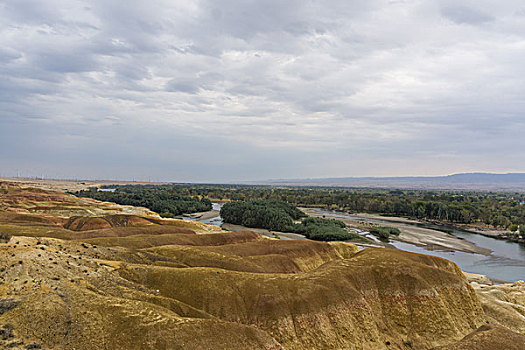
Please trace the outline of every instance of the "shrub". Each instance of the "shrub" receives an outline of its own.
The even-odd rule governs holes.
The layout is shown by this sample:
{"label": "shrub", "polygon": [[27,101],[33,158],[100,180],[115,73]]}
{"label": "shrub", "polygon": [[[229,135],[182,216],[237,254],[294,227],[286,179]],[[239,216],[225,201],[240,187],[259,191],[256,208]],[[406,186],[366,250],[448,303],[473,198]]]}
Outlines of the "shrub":
{"label": "shrub", "polygon": [[398,235],[401,233],[399,229],[394,227],[383,226],[379,226],[371,229],[370,232],[380,238],[385,239],[389,239],[391,234],[392,235]]}
{"label": "shrub", "polygon": [[344,241],[352,239],[359,238],[357,234],[350,233],[344,229],[332,226],[315,226],[308,231],[305,236],[310,239],[314,240],[323,241]]}
{"label": "shrub", "polygon": [[333,219],[313,218],[309,217],[305,219],[299,224],[293,225],[294,232],[304,234],[308,239],[323,241],[342,241],[361,237],[356,234],[348,232],[346,229],[346,225],[341,221]]}
{"label": "shrub", "polygon": [[8,241],[12,238],[11,237],[9,234],[5,233],[0,233],[0,243],[5,243],[10,242]]}

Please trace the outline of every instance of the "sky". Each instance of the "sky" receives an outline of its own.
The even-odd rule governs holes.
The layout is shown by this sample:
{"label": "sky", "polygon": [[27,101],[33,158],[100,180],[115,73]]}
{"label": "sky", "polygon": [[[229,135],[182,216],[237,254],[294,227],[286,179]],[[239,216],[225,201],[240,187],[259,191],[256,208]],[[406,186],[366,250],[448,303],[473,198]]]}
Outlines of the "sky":
{"label": "sky", "polygon": [[364,0],[258,0],[187,1],[183,0],[116,1],[0,0],[0,176],[42,176],[51,178],[114,179],[186,182],[216,182],[294,178],[369,176],[436,175],[476,171],[499,172],[525,172],[525,7],[523,0]]}

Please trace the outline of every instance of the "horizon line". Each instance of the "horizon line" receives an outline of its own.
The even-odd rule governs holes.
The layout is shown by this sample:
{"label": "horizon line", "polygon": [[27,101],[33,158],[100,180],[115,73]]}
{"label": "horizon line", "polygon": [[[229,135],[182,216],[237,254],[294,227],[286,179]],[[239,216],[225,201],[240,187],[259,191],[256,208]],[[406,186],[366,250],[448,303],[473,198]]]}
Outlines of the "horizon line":
{"label": "horizon line", "polygon": [[90,178],[47,177],[45,176],[0,176],[0,180],[5,179],[30,180],[67,181],[81,182],[85,181],[94,182],[130,182],[134,183],[183,184],[238,184],[264,182],[281,181],[331,180],[350,179],[392,179],[415,178],[444,178],[457,175],[525,175],[525,172],[493,172],[475,171],[473,172],[466,172],[452,173],[444,175],[412,175],[390,176],[337,176],[315,177],[299,178],[301,177],[289,178],[276,178],[253,180],[236,180],[214,181],[199,181],[195,182],[189,181],[185,181],[150,179],[114,179],[108,178],[104,179]]}

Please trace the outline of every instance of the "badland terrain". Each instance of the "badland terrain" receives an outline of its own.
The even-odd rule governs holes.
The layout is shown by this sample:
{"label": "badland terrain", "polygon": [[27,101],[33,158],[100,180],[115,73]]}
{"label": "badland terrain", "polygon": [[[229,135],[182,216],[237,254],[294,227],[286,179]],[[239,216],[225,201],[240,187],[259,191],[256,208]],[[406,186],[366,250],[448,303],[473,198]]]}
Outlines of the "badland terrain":
{"label": "badland terrain", "polygon": [[83,184],[30,184],[5,181],[0,184],[0,347],[17,349],[396,349],[525,349],[525,283],[519,282],[495,285],[483,276],[464,273],[454,263],[441,258],[384,248],[361,249],[350,243],[271,239],[250,231],[229,232],[212,225],[162,217],[147,209],[76,197],[63,191],[74,185],[77,190]]}

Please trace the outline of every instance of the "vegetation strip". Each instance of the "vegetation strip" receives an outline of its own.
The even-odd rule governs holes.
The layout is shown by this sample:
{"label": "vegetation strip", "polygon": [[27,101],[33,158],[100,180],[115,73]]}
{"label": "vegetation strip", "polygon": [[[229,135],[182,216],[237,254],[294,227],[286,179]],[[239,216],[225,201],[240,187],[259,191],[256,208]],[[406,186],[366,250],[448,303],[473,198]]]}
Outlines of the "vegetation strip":
{"label": "vegetation strip", "polygon": [[145,207],[153,211],[158,213],[163,217],[173,217],[181,214],[208,211],[212,209],[212,205],[210,200],[206,198],[199,198],[195,196],[186,196],[176,192],[176,188],[172,186],[133,185],[127,186],[115,186],[115,191],[100,191],[96,188],[75,192],[74,194],[80,197],[87,197],[108,202],[113,202],[123,205],[129,205]]}
{"label": "vegetation strip", "polygon": [[278,200],[254,200],[245,202],[238,201],[224,204],[221,210],[221,216],[225,222],[255,228],[263,228],[276,231],[297,233],[305,235],[309,239],[324,241],[349,240],[360,236],[348,231],[345,224],[339,220],[308,217],[301,211],[294,206]]}

